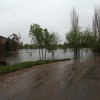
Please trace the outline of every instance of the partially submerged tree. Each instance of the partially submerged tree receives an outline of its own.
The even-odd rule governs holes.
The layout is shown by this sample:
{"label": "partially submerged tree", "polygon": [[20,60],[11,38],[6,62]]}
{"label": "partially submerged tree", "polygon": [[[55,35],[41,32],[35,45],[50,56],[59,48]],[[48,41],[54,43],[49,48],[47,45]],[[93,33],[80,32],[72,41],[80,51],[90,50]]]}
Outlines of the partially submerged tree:
{"label": "partially submerged tree", "polygon": [[97,37],[98,44],[94,49],[100,50],[100,7],[98,6],[96,6],[94,11],[93,22],[92,26],[93,32]]}
{"label": "partially submerged tree", "polygon": [[73,47],[75,55],[76,54],[77,56],[78,50],[80,47],[79,48],[80,40],[80,32],[78,22],[79,22],[79,18],[76,12],[75,8],[74,7],[71,13],[71,26],[70,33],[69,31],[66,35],[66,39],[70,47]]}
{"label": "partially submerged tree", "polygon": [[49,44],[49,48],[48,49],[52,52],[52,56],[53,55],[56,53],[54,52],[57,48],[58,43],[61,41],[59,35],[54,32],[51,34],[50,33],[50,37],[49,41],[50,39]]}
{"label": "partially submerged tree", "polygon": [[82,42],[82,46],[86,48],[92,48],[96,46],[97,44],[97,38],[96,34],[93,33],[90,29],[91,28],[85,28],[85,30],[83,32],[82,40],[83,38]]}
{"label": "partially submerged tree", "polygon": [[[39,57],[41,61],[41,52],[40,51],[42,51],[42,59],[45,58],[46,60],[46,54],[47,50],[49,50],[53,53],[51,54],[54,55],[54,51],[56,48],[59,41],[59,35],[53,32],[51,35],[47,29],[42,29],[38,24],[34,24],[30,26],[30,28],[29,35],[33,43],[35,43],[38,47],[39,49]],[[45,55],[43,55],[43,48],[45,48]]]}
{"label": "partially submerged tree", "polygon": [[76,54],[77,56],[78,50],[79,48],[80,50],[80,41],[81,43],[80,38],[80,34],[78,30],[76,32],[72,30],[69,30],[71,31],[67,33],[66,36],[67,44],[68,42],[68,47],[69,47],[73,48],[75,56]]}
{"label": "partially submerged tree", "polygon": [[76,32],[79,27],[79,17],[77,13],[76,12],[75,8],[74,7],[71,13],[71,28],[74,32],[76,29]]}
{"label": "partially submerged tree", "polygon": [[98,37],[99,40],[100,38],[100,7],[96,6],[94,11],[93,24],[93,31]]}
{"label": "partially submerged tree", "polygon": [[79,19],[77,14],[76,13],[75,9],[73,9],[71,16],[71,27],[70,31],[66,34],[66,39],[68,43],[68,46],[74,49],[74,51],[75,55],[80,54],[80,50],[83,50],[83,48],[91,48],[96,47],[97,43],[97,38],[96,34],[93,34],[93,33],[90,29],[89,27],[84,29],[84,30],[80,27],[78,25],[78,21]]}
{"label": "partially submerged tree", "polygon": [[[41,61],[41,54],[40,49],[43,49],[43,40],[44,42],[43,34],[43,30],[40,26],[40,25],[32,23],[34,24],[30,26],[30,28],[29,35],[33,43],[34,43],[38,46],[39,50],[39,57]],[[42,54],[42,56],[43,56],[43,55]]]}
{"label": "partially submerged tree", "polygon": [[44,37],[44,41],[45,53],[45,60],[46,58],[46,53],[49,48],[50,44],[50,34],[47,29],[44,29],[43,32]]}

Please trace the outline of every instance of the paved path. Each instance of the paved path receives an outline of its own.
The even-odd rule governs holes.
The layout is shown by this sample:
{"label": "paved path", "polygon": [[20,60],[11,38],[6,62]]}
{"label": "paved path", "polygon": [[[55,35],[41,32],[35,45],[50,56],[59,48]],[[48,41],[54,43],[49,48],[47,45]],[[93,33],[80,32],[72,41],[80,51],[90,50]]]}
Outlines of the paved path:
{"label": "paved path", "polygon": [[100,100],[100,76],[99,71],[100,63],[100,59],[99,57],[95,57],[95,58],[88,59],[82,60],[83,59],[79,60],[67,61],[54,63],[46,64],[33,67],[12,73],[0,76],[0,100]]}

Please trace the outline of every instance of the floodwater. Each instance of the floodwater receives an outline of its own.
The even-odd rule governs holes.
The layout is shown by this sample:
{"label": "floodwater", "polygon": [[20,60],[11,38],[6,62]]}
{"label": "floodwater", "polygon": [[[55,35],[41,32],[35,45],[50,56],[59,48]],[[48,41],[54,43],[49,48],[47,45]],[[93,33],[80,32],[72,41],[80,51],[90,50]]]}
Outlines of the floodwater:
{"label": "floodwater", "polygon": [[[27,61],[34,61],[39,60],[39,50],[37,49],[19,49],[18,51],[6,52],[7,53],[3,52],[5,53],[0,53],[0,60],[5,60],[10,64],[14,64]],[[51,59],[57,59],[70,58],[74,58],[74,54],[72,49],[62,50],[64,49],[59,49],[55,51],[54,57],[53,58],[52,53],[47,52],[46,60],[47,58],[48,60]],[[89,49],[83,49],[83,52],[81,56],[78,57],[82,58],[86,58],[89,57],[89,58],[94,56],[95,54]],[[44,57],[43,59],[45,59]]]}
{"label": "floodwater", "polygon": [[[91,50],[84,49],[83,51],[83,55],[79,57],[81,58],[68,61],[61,62],[57,62],[41,65],[39,65],[21,70],[3,75],[0,76],[0,100],[100,100],[100,56],[95,56],[95,54],[91,52]],[[23,50],[19,50],[15,52],[2,53],[0,57],[10,62],[11,63],[17,63],[25,61],[36,60],[38,60],[39,56],[38,54],[38,50],[35,50],[25,49]],[[60,49],[55,52],[54,60],[55,59],[70,58],[74,58],[74,55],[72,49],[69,49],[65,52],[64,50]],[[53,59],[51,53],[47,53],[47,59]]]}

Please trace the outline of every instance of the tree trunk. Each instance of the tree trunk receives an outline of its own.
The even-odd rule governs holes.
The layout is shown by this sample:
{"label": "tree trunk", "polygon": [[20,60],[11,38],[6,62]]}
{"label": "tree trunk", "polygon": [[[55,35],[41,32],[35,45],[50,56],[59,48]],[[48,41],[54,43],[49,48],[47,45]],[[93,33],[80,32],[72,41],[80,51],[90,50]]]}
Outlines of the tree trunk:
{"label": "tree trunk", "polygon": [[47,48],[45,51],[45,59],[46,61],[46,56]]}
{"label": "tree trunk", "polygon": [[42,61],[43,59],[43,47],[42,49]]}
{"label": "tree trunk", "polygon": [[52,56],[54,56],[54,50],[52,50]]}
{"label": "tree trunk", "polygon": [[39,49],[39,59],[41,60],[40,48]]}

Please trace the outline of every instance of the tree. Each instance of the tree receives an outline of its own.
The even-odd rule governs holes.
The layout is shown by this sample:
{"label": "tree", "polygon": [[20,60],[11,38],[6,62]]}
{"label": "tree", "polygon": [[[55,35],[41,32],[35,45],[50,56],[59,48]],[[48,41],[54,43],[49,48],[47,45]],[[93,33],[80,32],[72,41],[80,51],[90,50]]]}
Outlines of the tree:
{"label": "tree", "polygon": [[78,25],[79,19],[79,18],[76,12],[75,8],[74,7],[71,13],[71,27],[70,31],[66,34],[66,39],[70,47],[73,47],[74,52],[77,56],[78,50],[80,47],[80,29]]}
{"label": "tree", "polygon": [[[66,39],[68,43],[68,46],[74,49],[74,51],[75,55],[79,54],[81,49],[82,51],[84,47],[89,48],[91,48],[96,47],[97,43],[97,38],[96,34],[93,34],[93,33],[90,29],[89,27],[84,29],[84,30],[80,27],[78,26],[79,18],[77,14],[76,15],[76,11],[74,7],[73,10],[71,14],[71,27],[70,31],[66,34]],[[99,17],[96,17],[97,15],[97,11],[95,11],[95,12],[95,20]],[[98,25],[97,25],[95,29],[94,27],[95,31],[100,30],[98,29],[100,28],[96,29]],[[96,24],[98,24],[98,21],[95,21],[95,25]],[[99,34],[99,31],[98,32]]]}
{"label": "tree", "polygon": [[24,44],[24,48],[27,49],[29,49],[30,48],[29,44]]}
{"label": "tree", "polygon": [[97,38],[96,34],[93,33],[90,29],[91,28],[85,28],[84,32],[83,30],[82,43],[82,47],[91,48],[95,47],[97,44]]}
{"label": "tree", "polygon": [[54,50],[57,49],[57,46],[60,41],[61,41],[59,35],[54,32],[51,34],[50,33],[50,37],[49,41],[50,39],[49,44],[49,48],[48,48],[52,53],[53,56],[54,54]]}
{"label": "tree", "polygon": [[43,34],[43,30],[40,26],[40,25],[32,23],[34,24],[30,26],[30,28],[29,35],[33,43],[34,43],[38,46],[39,50],[39,57],[41,61],[41,54],[40,49],[42,49],[42,58],[43,56],[43,47],[44,39]]}
{"label": "tree", "polygon": [[50,45],[50,34],[47,29],[45,29],[43,30],[44,42],[44,46],[46,50],[45,51],[45,60],[46,58],[46,53]]}
{"label": "tree", "polygon": [[80,38],[81,40],[80,35],[80,31],[78,29],[77,31],[75,30],[76,31],[70,30],[66,35],[66,39],[68,44],[68,48],[69,47],[73,48],[75,56],[76,54],[77,56],[78,50],[80,47],[80,41],[81,43]]}
{"label": "tree", "polygon": [[67,49],[67,44],[68,43],[64,42],[63,47],[63,49]]}
{"label": "tree", "polygon": [[93,31],[98,37],[99,40],[100,38],[100,7],[96,6],[94,11],[93,24]]}
{"label": "tree", "polygon": [[100,7],[96,6],[94,12],[93,21],[92,28],[93,32],[98,38],[97,39],[98,43],[98,47],[94,48],[100,50]]}
{"label": "tree", "polygon": [[[33,43],[34,43],[38,46],[39,50],[39,57],[41,61],[41,50],[42,52],[42,59],[45,57],[46,60],[46,54],[47,50],[49,50],[53,53],[51,54],[54,55],[54,51],[57,47],[57,43],[58,44],[60,40],[58,39],[60,38],[59,35],[54,32],[53,32],[51,35],[47,29],[43,29],[39,26],[41,25],[35,24],[31,25],[30,28],[29,35]],[[43,48],[45,48],[45,55],[43,55]]]}
{"label": "tree", "polygon": [[71,13],[71,28],[73,31],[77,31],[77,30],[79,27],[78,23],[79,25],[79,17],[76,12],[75,8],[74,7]]}
{"label": "tree", "polygon": [[19,48],[20,49],[24,49],[23,42],[21,42]]}
{"label": "tree", "polygon": [[[66,39],[68,43],[68,46],[74,49],[75,50],[77,48],[82,51],[84,47],[85,48],[92,48],[96,47],[98,43],[97,42],[97,36],[94,34],[93,33],[90,29],[91,28],[85,28],[83,31],[82,28],[81,28],[77,30],[77,37],[76,34],[72,31],[74,30],[72,30],[66,34]],[[78,54],[76,52],[73,53]],[[80,53],[79,51],[78,53]]]}
{"label": "tree", "polygon": [[12,51],[12,47],[13,49],[12,44],[12,39],[11,41],[10,37],[8,37],[6,43],[5,42],[5,47],[6,51]]}
{"label": "tree", "polygon": [[10,35],[12,40],[12,44],[13,50],[17,50],[19,48],[20,44],[20,42],[21,36],[14,33],[11,35]]}

